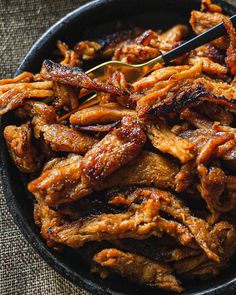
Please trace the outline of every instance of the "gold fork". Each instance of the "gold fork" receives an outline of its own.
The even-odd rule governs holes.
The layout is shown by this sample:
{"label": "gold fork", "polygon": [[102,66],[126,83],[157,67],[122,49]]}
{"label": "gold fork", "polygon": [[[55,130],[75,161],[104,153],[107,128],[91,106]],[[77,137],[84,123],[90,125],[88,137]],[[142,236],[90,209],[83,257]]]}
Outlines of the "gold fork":
{"label": "gold fork", "polygon": [[[218,38],[227,33],[223,22],[205,32],[187,41],[174,49],[144,63],[140,64],[131,64],[119,61],[110,61],[102,63],[85,72],[93,78],[100,78],[104,77],[107,73],[109,68],[113,72],[118,71],[122,71],[125,75],[127,82],[131,83],[144,76],[151,72],[156,67],[154,66],[161,63],[165,64],[186,53],[198,47],[214,40]],[[67,118],[73,113],[81,109],[85,108],[87,104],[90,106],[97,104],[99,101],[97,94],[93,94],[88,99],[81,104],[79,108],[73,110],[59,119],[61,121]],[[236,14],[228,19],[236,25]]]}

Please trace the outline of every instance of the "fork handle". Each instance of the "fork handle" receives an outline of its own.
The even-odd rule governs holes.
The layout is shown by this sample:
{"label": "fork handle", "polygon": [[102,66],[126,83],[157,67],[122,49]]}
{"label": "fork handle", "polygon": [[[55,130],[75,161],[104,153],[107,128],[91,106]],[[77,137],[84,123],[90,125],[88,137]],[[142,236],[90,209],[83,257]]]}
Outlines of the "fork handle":
{"label": "fork handle", "polygon": [[[196,48],[212,41],[222,36],[222,35],[226,34],[226,30],[224,26],[224,23],[222,22],[203,33],[197,36],[186,42],[174,49],[162,55],[162,59],[163,59],[165,63],[167,63],[173,60],[179,56],[184,54]],[[233,16],[229,18],[234,25],[236,24],[236,14],[233,15]]]}

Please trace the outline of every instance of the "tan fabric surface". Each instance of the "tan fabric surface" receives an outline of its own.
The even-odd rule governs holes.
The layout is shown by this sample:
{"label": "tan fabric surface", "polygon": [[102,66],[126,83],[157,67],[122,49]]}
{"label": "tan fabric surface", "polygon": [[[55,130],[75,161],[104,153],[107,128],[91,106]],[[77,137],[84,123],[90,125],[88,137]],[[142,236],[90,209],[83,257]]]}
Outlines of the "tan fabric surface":
{"label": "tan fabric surface", "polygon": [[[78,288],[63,278],[48,266],[26,241],[13,221],[6,205],[0,183],[0,295],[73,295],[77,294],[84,295],[88,293]],[[0,35],[1,39],[0,46],[0,78],[12,75],[32,45],[45,30],[63,16],[83,3],[89,1],[73,0],[0,0]]]}
{"label": "tan fabric surface", "polygon": [[[7,208],[0,183],[0,295],[14,295],[18,294],[25,295],[70,295],[79,294],[84,295],[88,293],[74,286],[52,270],[35,252],[22,235],[14,223],[10,214]],[[0,0],[0,34],[1,38],[0,47],[0,78],[4,77],[8,77],[12,75],[31,46],[44,31],[57,20],[82,3],[88,1],[79,0]],[[236,0],[229,1],[236,4]]]}

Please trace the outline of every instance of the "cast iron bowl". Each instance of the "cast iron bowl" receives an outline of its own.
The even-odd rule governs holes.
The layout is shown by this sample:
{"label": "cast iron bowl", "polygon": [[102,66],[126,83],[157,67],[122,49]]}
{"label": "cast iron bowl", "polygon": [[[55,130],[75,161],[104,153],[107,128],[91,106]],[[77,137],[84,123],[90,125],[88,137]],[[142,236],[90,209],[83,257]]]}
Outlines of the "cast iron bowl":
{"label": "cast iron bowl", "polygon": [[[35,44],[31,49],[16,73],[16,75],[24,71],[28,71],[37,72],[44,58],[50,58],[55,47],[55,43],[58,39],[63,40],[72,44],[81,39],[84,32],[89,28],[90,36],[106,35],[111,32],[114,20],[121,19],[130,23],[143,25],[149,28],[167,28],[177,23],[187,23],[191,9],[199,8],[199,1],[194,0],[97,0],[78,8],[66,16],[49,29]],[[27,192],[26,185],[26,179],[24,175],[18,172],[14,165],[9,157],[2,135],[4,126],[12,123],[16,123],[13,114],[8,114],[1,119],[0,131],[1,137],[0,143],[1,155],[1,175],[3,183],[3,188],[7,203],[16,223],[19,227],[26,238],[47,263],[63,276],[79,286],[95,294],[172,294],[167,292],[156,290],[149,287],[143,287],[129,282],[117,277],[112,279],[104,280],[99,279],[98,276],[90,274],[89,265],[83,260],[83,251],[76,251],[70,250],[62,253],[58,253],[47,247],[45,243],[40,236],[39,229],[35,226],[32,215],[33,210],[32,203],[33,197]],[[207,281],[197,281],[185,282],[186,291],[181,294],[190,295],[210,294],[219,295],[236,294],[236,269],[233,265],[216,278]],[[227,14],[231,15],[236,12],[236,7],[221,1],[216,1],[221,4]]]}

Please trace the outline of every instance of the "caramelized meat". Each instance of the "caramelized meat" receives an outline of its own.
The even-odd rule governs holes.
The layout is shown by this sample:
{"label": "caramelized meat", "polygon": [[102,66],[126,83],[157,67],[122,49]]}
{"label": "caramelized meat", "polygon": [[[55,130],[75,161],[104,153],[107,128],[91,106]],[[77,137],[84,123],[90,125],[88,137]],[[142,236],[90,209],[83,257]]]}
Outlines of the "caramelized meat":
{"label": "caramelized meat", "polygon": [[163,121],[159,121],[159,122],[156,126],[152,125],[148,126],[147,133],[148,131],[148,136],[152,143],[154,147],[160,150],[161,152],[168,153],[175,157],[179,159],[183,164],[189,161],[195,157],[195,148],[193,144],[189,141],[177,136],[169,130],[168,126]]}
{"label": "caramelized meat", "polygon": [[78,43],[74,46],[74,49],[75,51],[82,60],[89,60],[94,59],[101,48],[101,45],[96,42],[90,41],[82,41]]}
{"label": "caramelized meat", "polygon": [[164,264],[154,262],[144,257],[135,254],[129,253],[125,253],[116,249],[105,249],[94,256],[94,261],[102,266],[112,270],[122,276],[127,277],[131,280],[139,283],[154,286],[166,290],[180,293],[183,290],[176,278],[172,275],[172,271],[170,267]]}
{"label": "caramelized meat", "polygon": [[84,177],[88,183],[93,184],[100,182],[110,175],[119,168],[123,166],[130,161],[136,157],[141,150],[146,140],[146,136],[141,127],[138,121],[130,117],[124,117],[119,125],[110,132],[98,143],[94,145],[92,149],[88,151],[83,160],[83,173]]}
{"label": "caramelized meat", "polygon": [[116,103],[106,103],[108,104],[101,105],[97,105],[92,107],[86,108],[77,112],[70,117],[70,123],[76,125],[83,125],[81,126],[100,124],[114,122],[120,120],[125,116],[129,116],[132,117],[137,118],[137,113],[133,110],[128,109],[123,107]]}
{"label": "caramelized meat", "polygon": [[[190,20],[190,24],[192,28],[196,34],[200,34],[215,26],[228,18],[224,15],[218,12],[206,12],[194,11],[196,10],[192,11]],[[225,37],[221,37],[211,43],[213,44],[221,49],[227,49],[228,45],[227,39]]]}
{"label": "caramelized meat", "polygon": [[64,59],[60,62],[61,65],[66,66],[73,67],[81,65],[77,54],[74,50],[70,50],[67,44],[58,40],[57,43],[57,47],[59,51],[60,55],[62,55]]}
{"label": "caramelized meat", "polygon": [[227,56],[225,60],[226,62],[226,64],[230,71],[232,75],[236,75],[236,39],[235,34],[236,36],[236,32],[231,21],[228,19],[224,21],[224,24],[229,36],[230,42],[229,48],[227,50]]}
{"label": "caramelized meat", "polygon": [[53,96],[53,91],[50,89],[52,86],[51,82],[35,82],[33,83],[25,83],[9,84],[0,86],[0,115],[2,115],[22,105],[26,99],[31,98],[45,98]]}
{"label": "caramelized meat", "polygon": [[141,152],[139,156],[127,165],[120,169],[110,176],[108,180],[101,184],[96,185],[96,190],[103,190],[107,188],[115,187],[120,186],[145,185],[157,187],[162,188],[175,188],[175,183],[174,179],[179,170],[177,165],[168,159],[160,155],[154,153],[148,152]]}
{"label": "caramelized meat", "polygon": [[36,149],[33,144],[32,139],[32,132],[29,124],[24,124],[18,127],[14,125],[10,125],[4,128],[4,137],[6,141],[10,154],[17,167],[23,172],[28,173],[32,173],[38,170],[41,164]]}
{"label": "caramelized meat", "polygon": [[46,170],[37,178],[29,183],[28,186],[29,191],[33,193],[38,201],[43,200],[46,204],[51,205],[56,205],[61,203],[70,202],[84,196],[89,194],[92,191],[81,182],[81,165],[82,157],[78,155],[75,157],[71,157],[70,161],[62,160],[63,161],[60,166],[56,166]]}
{"label": "caramelized meat", "polygon": [[42,67],[41,72],[41,76],[45,79],[50,80],[64,84],[78,87],[82,87],[91,90],[97,91],[106,92],[117,95],[124,95],[127,93],[122,89],[118,88],[114,86],[105,84],[96,80],[96,82],[90,78],[79,68],[72,67],[62,66],[49,60],[45,60]]}
{"label": "caramelized meat", "polygon": [[53,124],[49,125],[44,125],[41,130],[43,137],[45,141],[50,147],[53,151],[61,151],[81,154],[85,154],[94,144],[98,142],[98,140],[90,135],[74,130],[73,129],[63,125],[57,124]]}

